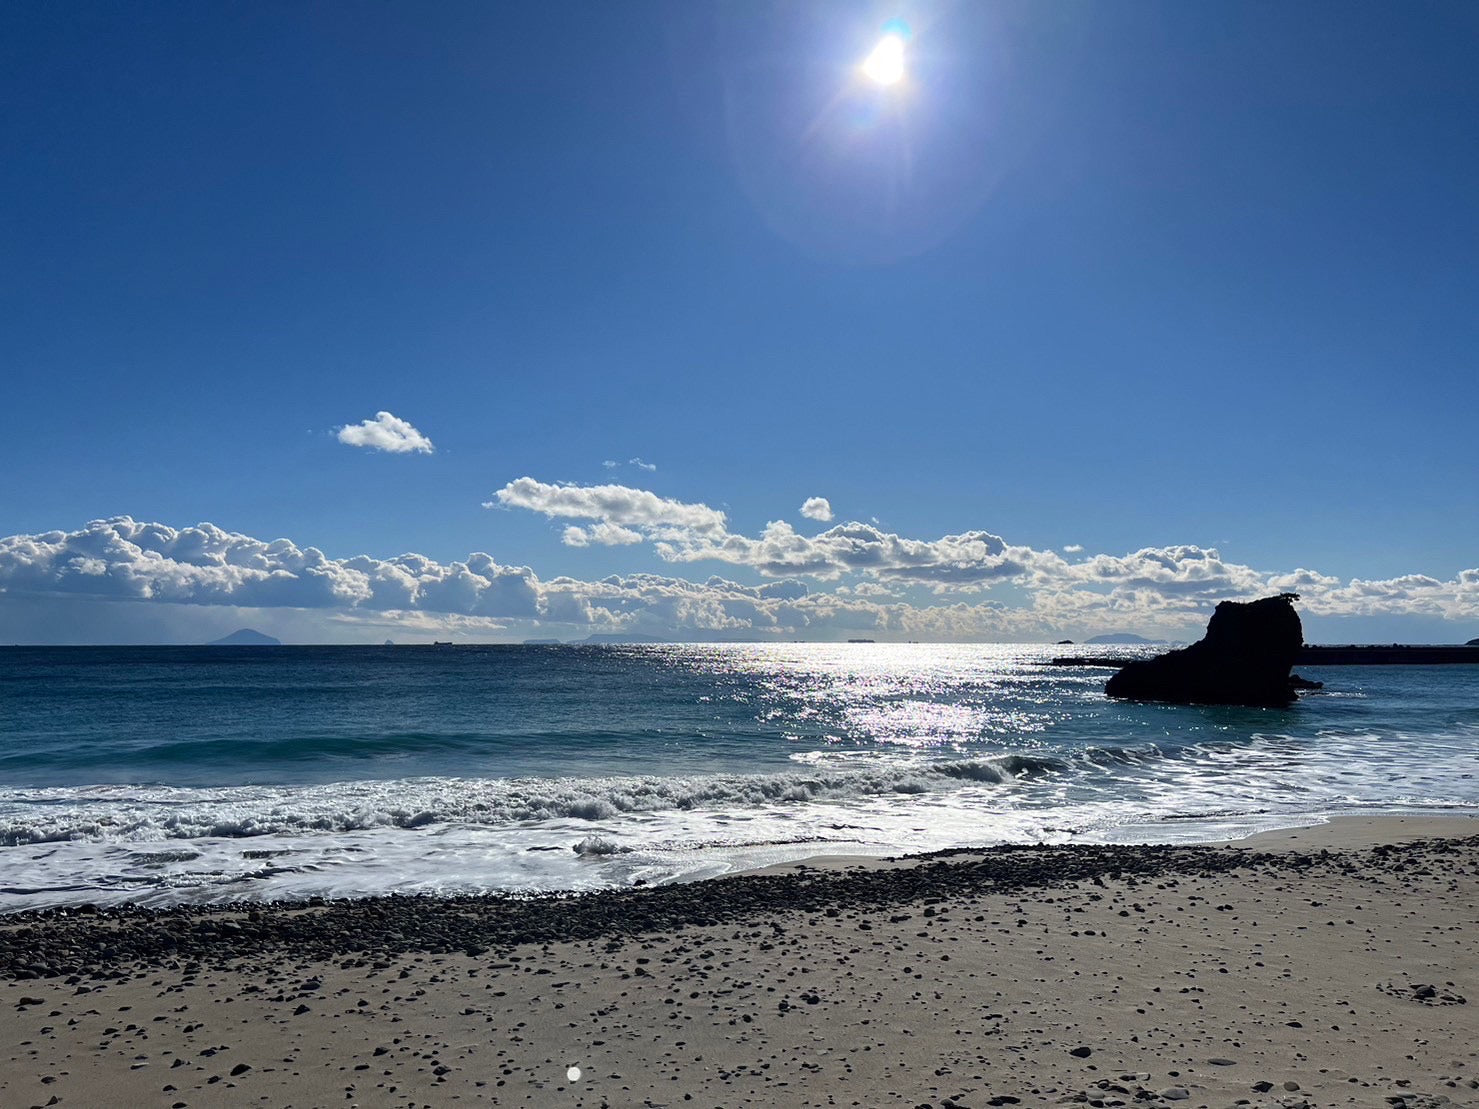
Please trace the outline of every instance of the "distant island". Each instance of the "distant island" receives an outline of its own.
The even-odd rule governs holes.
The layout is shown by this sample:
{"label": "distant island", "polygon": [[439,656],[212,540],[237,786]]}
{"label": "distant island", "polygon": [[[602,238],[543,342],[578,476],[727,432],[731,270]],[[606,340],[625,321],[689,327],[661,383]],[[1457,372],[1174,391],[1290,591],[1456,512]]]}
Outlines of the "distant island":
{"label": "distant island", "polygon": [[281,640],[249,628],[242,628],[220,639],[211,642],[205,645],[212,646],[282,646]]}
{"label": "distant island", "polygon": [[557,638],[537,638],[533,639],[525,639],[522,645],[529,646],[547,646],[562,645],[562,641]]}
{"label": "distant island", "polygon": [[1479,638],[1475,638],[1467,641],[1466,646],[1479,646]]}
{"label": "distant island", "polygon": [[1157,642],[1132,633],[1109,633],[1092,637],[1085,640],[1085,644],[1147,644]]}

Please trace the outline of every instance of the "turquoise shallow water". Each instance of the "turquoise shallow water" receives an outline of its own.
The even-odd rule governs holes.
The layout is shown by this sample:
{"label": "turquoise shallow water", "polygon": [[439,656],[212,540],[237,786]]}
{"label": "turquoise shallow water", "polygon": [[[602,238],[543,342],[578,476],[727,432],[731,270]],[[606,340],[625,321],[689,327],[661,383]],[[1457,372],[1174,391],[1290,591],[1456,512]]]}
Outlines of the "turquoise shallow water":
{"label": "turquoise shallow water", "polygon": [[1479,809],[1479,667],[1346,667],[1304,671],[1327,685],[1289,710],[1194,708],[1113,703],[1101,694],[1106,670],[1049,668],[1052,646],[843,644],[599,647],[315,648],[13,648],[0,650],[0,909],[84,901],[178,901],[518,888],[578,888],[699,876],[824,850],[880,854],[974,843],[1114,839],[1179,840],[1231,835],[1348,812]]}

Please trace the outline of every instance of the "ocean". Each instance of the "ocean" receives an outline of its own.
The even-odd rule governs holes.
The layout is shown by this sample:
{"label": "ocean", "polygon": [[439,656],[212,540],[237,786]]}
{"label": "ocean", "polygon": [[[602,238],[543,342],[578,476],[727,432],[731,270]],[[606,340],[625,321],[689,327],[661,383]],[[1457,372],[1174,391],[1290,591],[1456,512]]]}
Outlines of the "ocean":
{"label": "ocean", "polygon": [[701,878],[821,854],[891,855],[960,846],[1036,842],[1202,842],[1351,813],[1479,811],[1479,666],[1301,668],[1326,686],[1285,711],[1114,703],[1102,695],[1107,669],[1050,667],[1051,645],[855,644],[605,646],[0,648],[0,912],[83,903],[164,905],[371,895],[573,890]]}

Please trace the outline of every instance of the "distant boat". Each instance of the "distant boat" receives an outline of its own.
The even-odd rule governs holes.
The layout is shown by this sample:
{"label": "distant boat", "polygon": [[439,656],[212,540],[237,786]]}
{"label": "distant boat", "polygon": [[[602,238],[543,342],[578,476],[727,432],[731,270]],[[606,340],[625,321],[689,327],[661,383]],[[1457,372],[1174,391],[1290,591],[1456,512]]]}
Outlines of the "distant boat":
{"label": "distant boat", "polygon": [[452,641],[434,641],[432,645],[434,647],[451,647],[454,645]]}
{"label": "distant boat", "polygon": [[859,644],[870,644],[875,643],[875,640],[867,638],[855,638],[847,640],[848,643]]}

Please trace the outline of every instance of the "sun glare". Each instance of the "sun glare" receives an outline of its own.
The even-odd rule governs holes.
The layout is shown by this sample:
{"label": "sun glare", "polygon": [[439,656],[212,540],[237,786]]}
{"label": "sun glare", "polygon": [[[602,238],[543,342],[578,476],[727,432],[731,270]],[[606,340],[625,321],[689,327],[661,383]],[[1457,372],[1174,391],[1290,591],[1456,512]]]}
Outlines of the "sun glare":
{"label": "sun glare", "polygon": [[881,39],[877,45],[862,64],[862,71],[871,80],[881,85],[893,85],[904,77],[904,40],[899,34],[891,33]]}

